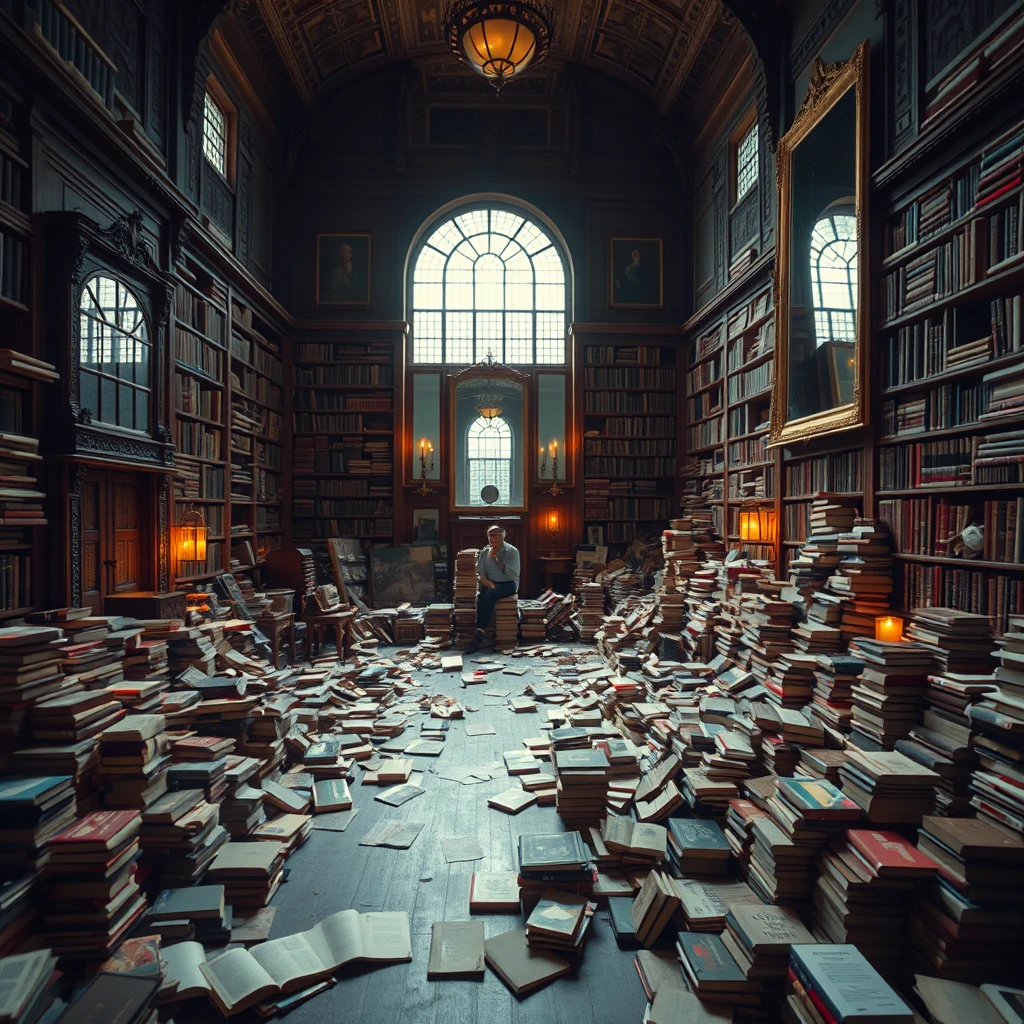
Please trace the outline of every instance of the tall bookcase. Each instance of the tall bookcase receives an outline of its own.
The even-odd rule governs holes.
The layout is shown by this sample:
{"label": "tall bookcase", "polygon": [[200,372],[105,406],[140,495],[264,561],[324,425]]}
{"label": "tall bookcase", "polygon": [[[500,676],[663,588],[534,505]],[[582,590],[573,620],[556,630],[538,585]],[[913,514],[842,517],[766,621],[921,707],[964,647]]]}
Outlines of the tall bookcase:
{"label": "tall bookcase", "polygon": [[332,334],[330,340],[302,340],[295,343],[293,355],[291,401],[293,447],[290,474],[291,514],[291,542],[324,552],[329,537],[355,538],[365,544],[392,542],[394,507],[395,381],[396,341],[371,333],[354,331],[344,337]]}
{"label": "tall bookcase", "polygon": [[38,547],[41,538],[37,527],[46,523],[39,465],[40,401],[46,381],[54,376],[31,360],[33,343],[31,290],[29,286],[33,230],[28,214],[30,191],[30,165],[25,157],[29,152],[21,119],[23,107],[13,105],[7,114],[0,115],[0,435],[0,474],[5,495],[0,502],[0,622],[23,615],[42,600],[40,571],[45,562]]}
{"label": "tall bookcase", "polygon": [[877,512],[891,526],[899,571],[896,594],[905,608],[926,605],[950,606],[991,615],[997,628],[1004,627],[1007,614],[1024,613],[1024,445],[1018,433],[1024,425],[1024,329],[1021,322],[1024,287],[1024,197],[1020,177],[1024,137],[1024,121],[1010,125],[983,147],[975,147],[893,203],[886,215],[880,296],[882,319],[878,360]]}
{"label": "tall bookcase", "polygon": [[179,585],[200,582],[228,569],[233,560],[241,569],[261,565],[268,551],[283,545],[282,507],[283,503],[282,456],[284,367],[279,334],[253,317],[252,309],[199,263],[190,259],[178,266],[173,325],[173,434],[177,446],[173,522],[178,526],[191,509],[200,512],[207,527],[206,561],[176,564],[174,577]]}
{"label": "tall bookcase", "polygon": [[674,328],[659,329],[625,328],[609,325],[575,325],[576,365],[582,381],[581,401],[582,417],[583,512],[584,536],[590,537],[590,527],[600,527],[605,544],[620,550],[635,539],[658,536],[678,510],[677,466],[678,438],[678,331]]}
{"label": "tall bookcase", "polygon": [[[774,316],[771,287],[762,274],[752,273],[745,286],[734,288],[732,297],[688,324],[690,335],[685,346],[686,460],[683,469],[683,493],[700,497],[714,509],[717,531],[732,544],[740,544],[740,511],[756,508],[776,515],[778,502],[779,456],[766,448],[768,423],[774,367]],[[743,543],[753,558],[774,560],[778,549],[775,545],[747,542]]]}

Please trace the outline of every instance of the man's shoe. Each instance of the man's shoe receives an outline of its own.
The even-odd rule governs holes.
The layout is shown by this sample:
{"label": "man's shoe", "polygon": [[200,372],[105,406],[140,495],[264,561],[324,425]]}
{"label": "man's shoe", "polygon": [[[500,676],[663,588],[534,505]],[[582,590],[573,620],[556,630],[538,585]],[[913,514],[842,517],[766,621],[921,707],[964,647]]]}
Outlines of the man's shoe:
{"label": "man's shoe", "polygon": [[464,654],[470,654],[474,653],[480,649],[486,637],[485,631],[481,629],[477,629],[473,639],[464,651]]}

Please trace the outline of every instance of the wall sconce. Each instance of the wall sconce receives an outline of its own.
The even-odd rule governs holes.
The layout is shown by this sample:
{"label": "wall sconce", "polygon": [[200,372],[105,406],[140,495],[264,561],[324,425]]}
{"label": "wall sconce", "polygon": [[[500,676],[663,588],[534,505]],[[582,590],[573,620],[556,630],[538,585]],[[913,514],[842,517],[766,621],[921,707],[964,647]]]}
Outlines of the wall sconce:
{"label": "wall sconce", "polygon": [[434,465],[434,445],[424,437],[420,442],[421,484],[415,493],[422,495],[427,495],[432,493],[432,489],[427,486],[427,459],[429,454],[430,464],[429,469],[433,473]]}
{"label": "wall sconce", "polygon": [[551,537],[551,544],[552,548],[551,555],[553,558],[556,554],[557,538],[560,526],[560,518],[558,509],[549,509],[546,514],[546,525]]}
{"label": "wall sconce", "polygon": [[548,454],[550,455],[552,464],[552,486],[544,492],[554,497],[561,493],[562,489],[557,485],[558,467],[558,443],[557,439],[553,439],[548,446]]}
{"label": "wall sconce", "polygon": [[741,509],[739,513],[739,534],[741,542],[774,545],[774,512],[768,509],[759,508]]}
{"label": "wall sconce", "polygon": [[177,561],[179,565],[184,562],[202,563],[204,570],[207,556],[207,542],[208,530],[201,512],[192,505],[184,514],[181,521],[174,529],[174,548]]}
{"label": "wall sconce", "polygon": [[875,639],[879,641],[892,642],[900,642],[903,638],[903,618],[888,615],[876,617],[875,622]]}

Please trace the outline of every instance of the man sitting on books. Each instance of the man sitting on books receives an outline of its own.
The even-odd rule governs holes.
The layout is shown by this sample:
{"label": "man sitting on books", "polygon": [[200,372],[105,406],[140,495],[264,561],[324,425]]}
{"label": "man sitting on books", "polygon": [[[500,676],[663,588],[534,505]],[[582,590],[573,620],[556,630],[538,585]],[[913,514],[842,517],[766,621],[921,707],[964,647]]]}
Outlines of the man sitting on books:
{"label": "man sitting on books", "polygon": [[479,649],[485,639],[485,630],[491,620],[497,600],[517,594],[521,568],[520,553],[516,547],[505,541],[506,531],[498,525],[492,525],[487,532],[488,545],[479,552],[477,561],[479,584],[475,638],[465,652],[471,653]]}

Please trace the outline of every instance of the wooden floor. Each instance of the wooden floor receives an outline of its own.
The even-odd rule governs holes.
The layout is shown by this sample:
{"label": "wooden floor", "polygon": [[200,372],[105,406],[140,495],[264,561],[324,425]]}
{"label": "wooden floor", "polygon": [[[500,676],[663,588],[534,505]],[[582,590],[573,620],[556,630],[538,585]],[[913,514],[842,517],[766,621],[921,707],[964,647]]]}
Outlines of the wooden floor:
{"label": "wooden floor", "polygon": [[[514,817],[487,807],[487,797],[518,784],[514,778],[504,776],[485,784],[467,785],[437,778],[433,771],[456,765],[483,765],[520,746],[523,738],[540,735],[544,713],[513,714],[500,699],[482,696],[485,689],[509,689],[515,697],[531,678],[492,673],[488,683],[463,689],[457,673],[420,672],[414,677],[426,685],[427,691],[452,694],[480,710],[452,724],[444,753],[438,758],[416,757],[417,769],[423,767],[425,795],[395,809],[372,799],[380,789],[355,783],[352,790],[358,813],[344,834],[314,830],[309,840],[286,862],[291,875],[272,901],[277,910],[271,938],[310,928],[329,914],[349,907],[361,911],[409,911],[413,962],[375,968],[341,968],[336,986],[287,1014],[289,1024],[336,1024],[343,1021],[364,1024],[498,1024],[529,1021],[533,1024],[640,1024],[647,1001],[632,963],[633,953],[618,948],[602,907],[591,926],[579,968],[519,1001],[489,968],[482,981],[457,980],[427,981],[426,973],[432,923],[443,920],[469,920],[469,886],[473,870],[516,870],[518,836],[564,830],[554,807],[530,807]],[[412,847],[404,851],[358,846],[360,838],[383,816],[426,823]],[[475,833],[486,856],[479,862],[446,864],[439,845],[442,838]],[[175,1014],[176,1024],[192,1024],[221,1019],[209,1005],[182,1004]],[[522,924],[520,915],[481,915],[488,938]],[[497,735],[466,737],[465,723],[493,723]],[[519,667],[540,663],[517,659],[508,663]],[[406,735],[418,735],[420,717]]]}

